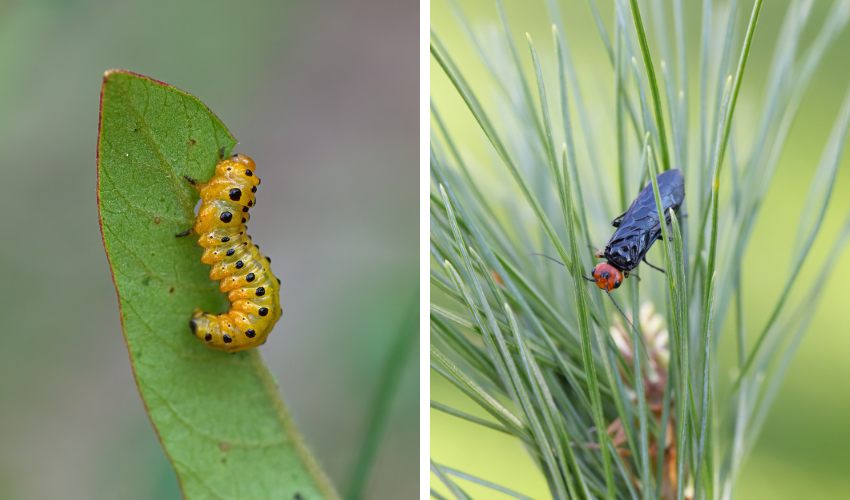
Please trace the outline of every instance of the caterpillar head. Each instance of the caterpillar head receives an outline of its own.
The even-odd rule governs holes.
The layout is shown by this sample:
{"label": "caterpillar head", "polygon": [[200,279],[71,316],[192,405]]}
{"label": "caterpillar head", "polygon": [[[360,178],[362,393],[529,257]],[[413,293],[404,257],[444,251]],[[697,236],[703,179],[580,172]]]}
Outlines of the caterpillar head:
{"label": "caterpillar head", "polygon": [[218,175],[226,175],[230,177],[236,172],[243,174],[247,171],[251,172],[251,176],[256,167],[255,163],[252,158],[246,155],[237,153],[226,159],[221,161],[217,164],[216,173]]}

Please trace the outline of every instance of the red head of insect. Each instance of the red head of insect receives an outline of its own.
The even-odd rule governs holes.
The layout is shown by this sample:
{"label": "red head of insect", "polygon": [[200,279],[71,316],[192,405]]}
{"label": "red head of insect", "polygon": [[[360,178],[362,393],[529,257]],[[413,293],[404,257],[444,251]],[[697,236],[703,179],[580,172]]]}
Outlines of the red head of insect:
{"label": "red head of insect", "polygon": [[591,272],[595,284],[601,289],[608,292],[619,287],[623,279],[623,273],[618,269],[607,262],[601,262]]}

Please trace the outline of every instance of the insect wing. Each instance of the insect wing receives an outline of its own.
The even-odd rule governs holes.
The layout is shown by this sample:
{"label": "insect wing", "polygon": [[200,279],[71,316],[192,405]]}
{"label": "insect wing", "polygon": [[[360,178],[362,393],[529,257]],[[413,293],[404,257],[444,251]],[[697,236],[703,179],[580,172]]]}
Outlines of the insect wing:
{"label": "insect wing", "polygon": [[[642,189],[627,211],[615,220],[618,224],[617,229],[606,246],[604,256],[613,264],[624,271],[630,271],[638,265],[654,243],[661,236],[661,229],[651,183]],[[684,198],[684,183],[680,170],[674,169],[665,172],[658,176],[658,183],[663,212],[666,214],[670,208],[677,212]]]}
{"label": "insect wing", "polygon": [[[677,169],[672,169],[659,175],[657,179],[663,212],[668,223],[670,222],[668,214],[670,207],[677,213],[684,200],[684,181],[681,172]],[[654,205],[654,197],[651,184],[649,184],[642,190],[641,195],[645,192],[648,192],[649,197],[653,199],[653,207]]]}

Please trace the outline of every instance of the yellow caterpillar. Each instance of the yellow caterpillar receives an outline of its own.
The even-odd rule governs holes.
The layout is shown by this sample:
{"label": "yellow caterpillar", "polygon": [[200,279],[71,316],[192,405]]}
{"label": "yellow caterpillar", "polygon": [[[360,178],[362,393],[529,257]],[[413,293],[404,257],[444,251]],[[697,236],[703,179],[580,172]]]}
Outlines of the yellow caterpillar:
{"label": "yellow caterpillar", "polygon": [[235,352],[262,345],[281,314],[279,295],[280,280],[273,275],[270,266],[270,259],[262,256],[246,231],[246,223],[250,217],[248,211],[255,203],[255,194],[260,181],[254,173],[255,163],[247,156],[238,154],[222,160],[217,164],[214,176],[206,184],[197,184],[201,201],[192,231],[199,237],[198,242],[204,249],[201,261],[211,266],[210,279],[220,280],[220,290],[227,294],[231,305],[228,312],[217,315],[196,309],[189,324],[194,335],[209,347],[220,351]]}

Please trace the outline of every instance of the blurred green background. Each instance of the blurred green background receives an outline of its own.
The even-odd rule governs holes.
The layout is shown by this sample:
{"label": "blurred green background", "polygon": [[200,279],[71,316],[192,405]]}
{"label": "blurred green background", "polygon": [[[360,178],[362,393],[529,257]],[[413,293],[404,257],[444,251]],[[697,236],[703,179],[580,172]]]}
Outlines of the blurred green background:
{"label": "blurred green background", "polygon": [[[6,245],[0,245],[0,303],[3,339],[0,355],[0,498],[130,499],[179,498],[176,479],[157,442],[136,391],[120,329],[116,298],[99,234],[95,196],[95,158],[100,82],[106,68],[125,68],[169,82],[201,98],[242,142],[236,149],[256,159],[264,188],[251,224],[283,283],[284,316],[262,351],[309,446],[341,491],[348,484],[367,424],[380,372],[394,337],[411,334],[401,328],[418,294],[417,154],[418,134],[417,2],[386,0],[320,2],[257,0],[234,3],[217,0],[203,2],[58,0],[0,3],[0,168]],[[397,395],[366,492],[369,498],[411,498],[418,490],[418,419],[417,342],[411,339]]]}
{"label": "blurred green background", "polygon": [[[799,288],[811,286],[812,270],[826,258],[834,261],[833,273],[819,310],[788,374],[758,442],[740,476],[736,498],[755,499],[844,498],[850,494],[850,400],[845,381],[850,379],[850,320],[847,315],[850,258],[826,253],[850,207],[850,158],[844,154],[832,202],[820,234],[799,279]],[[755,334],[765,321],[785,279],[793,246],[790,240],[812,175],[850,81],[850,67],[845,63],[850,49],[850,32],[845,31],[827,54],[809,90],[778,167],[778,171],[745,257],[743,277],[749,334]],[[543,478],[518,442],[508,437],[431,410],[431,456],[435,460],[540,499],[549,495]],[[605,132],[613,128],[614,114],[607,115],[613,89],[609,63],[585,0],[561,0],[565,29],[594,124]],[[741,131],[755,121],[754,113],[760,110],[764,81],[788,1],[765,2],[735,117]],[[513,183],[437,64],[430,59],[432,97],[465,154],[503,174],[503,183]],[[434,0],[431,9],[432,29],[437,33],[474,89],[485,97],[496,93],[492,81],[445,0]],[[547,73],[553,74],[550,26],[543,1],[524,2],[508,0],[504,4],[523,59],[529,58],[523,32],[531,32]],[[494,1],[472,0],[459,3],[472,24],[492,40],[501,35]],[[685,2],[691,93],[694,98],[699,57],[700,2]],[[479,415],[476,406],[437,375],[431,375],[431,398]],[[833,2],[815,2],[805,41],[811,41]],[[460,481],[469,493],[493,498],[493,492]],[[613,171],[616,159],[614,146],[607,148],[605,171]],[[742,34],[751,2],[742,2],[738,32]],[[610,25],[610,2],[602,1],[605,22]],[[727,1],[714,2],[716,11],[728,6]],[[728,335],[720,348],[731,347],[732,336]],[[720,354],[728,358],[732,351],[728,348]],[[491,193],[497,201],[501,193]]]}

